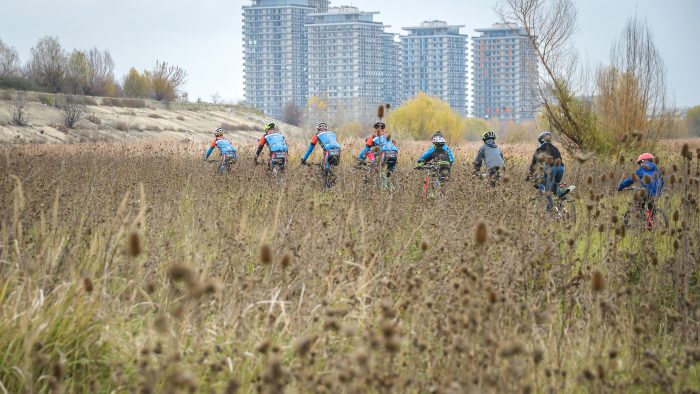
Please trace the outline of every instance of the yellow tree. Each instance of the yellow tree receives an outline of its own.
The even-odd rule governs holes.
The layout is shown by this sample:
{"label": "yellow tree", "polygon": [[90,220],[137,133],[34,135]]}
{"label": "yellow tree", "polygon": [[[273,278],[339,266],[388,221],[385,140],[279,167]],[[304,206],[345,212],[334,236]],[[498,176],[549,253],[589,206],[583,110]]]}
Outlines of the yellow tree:
{"label": "yellow tree", "polygon": [[392,127],[392,131],[400,136],[408,136],[418,139],[427,139],[436,131],[441,130],[449,139],[454,140],[463,138],[466,127],[465,119],[453,111],[448,104],[438,98],[429,96],[422,92],[414,98],[406,102],[400,107],[390,113],[389,118],[389,122]]}

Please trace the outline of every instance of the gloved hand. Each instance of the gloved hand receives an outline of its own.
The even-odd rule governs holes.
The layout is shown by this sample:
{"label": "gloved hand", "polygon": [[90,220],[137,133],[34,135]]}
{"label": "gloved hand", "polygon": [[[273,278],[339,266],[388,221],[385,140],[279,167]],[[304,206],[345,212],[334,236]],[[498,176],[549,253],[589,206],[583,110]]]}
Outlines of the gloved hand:
{"label": "gloved hand", "polygon": [[304,159],[301,160],[301,165],[306,165],[306,160]]}
{"label": "gloved hand", "polygon": [[418,163],[414,168],[416,170],[420,170],[422,167],[423,169],[424,163],[420,162],[422,163]]}
{"label": "gloved hand", "polygon": [[360,168],[361,167],[365,164],[364,161],[358,158],[356,161],[356,168]]}
{"label": "gloved hand", "polygon": [[527,175],[525,179],[526,182],[529,182],[531,179],[531,175]]}

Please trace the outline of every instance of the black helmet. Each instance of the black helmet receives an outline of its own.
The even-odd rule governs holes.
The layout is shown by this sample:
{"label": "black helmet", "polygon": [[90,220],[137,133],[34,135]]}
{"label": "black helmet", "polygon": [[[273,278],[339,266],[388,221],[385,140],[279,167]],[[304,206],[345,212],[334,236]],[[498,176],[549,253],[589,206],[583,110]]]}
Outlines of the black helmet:
{"label": "black helmet", "polygon": [[374,126],[375,129],[379,128],[381,129],[385,129],[386,126],[384,122],[379,121],[375,123]]}
{"label": "black helmet", "polygon": [[494,132],[492,131],[488,131],[484,133],[483,132],[482,139],[484,141],[491,139],[494,140],[496,139],[496,136]]}
{"label": "black helmet", "polygon": [[540,144],[544,143],[546,141],[551,141],[552,137],[552,133],[548,131],[543,131],[543,132],[539,134],[537,139]]}

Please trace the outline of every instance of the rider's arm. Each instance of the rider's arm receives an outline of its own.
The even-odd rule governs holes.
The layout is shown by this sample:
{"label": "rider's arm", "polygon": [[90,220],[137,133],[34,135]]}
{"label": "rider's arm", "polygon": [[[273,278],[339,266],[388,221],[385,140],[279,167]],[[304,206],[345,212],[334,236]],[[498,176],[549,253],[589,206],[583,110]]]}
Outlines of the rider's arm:
{"label": "rider's arm", "polygon": [[537,161],[538,153],[540,152],[540,148],[538,148],[533,155],[531,163],[529,167],[528,174],[531,175],[535,172],[536,164],[537,166]]}
{"label": "rider's arm", "polygon": [[478,152],[473,164],[474,164],[474,167],[475,171],[479,171],[482,165],[482,163],[484,159],[485,152],[485,148],[483,145]]}
{"label": "rider's arm", "polygon": [[266,140],[264,136],[262,137],[261,137],[259,141],[258,146],[256,153],[256,157],[258,157],[261,153],[267,141]]}
{"label": "rider's arm", "polygon": [[422,163],[430,159],[430,158],[432,154],[435,150],[434,146],[431,146],[426,152],[421,155],[417,161],[418,163]]}
{"label": "rider's arm", "polygon": [[360,160],[364,161],[366,157],[367,153],[369,153],[371,149],[372,148],[368,145],[366,145],[359,155],[358,158]]}
{"label": "rider's arm", "polygon": [[306,152],[303,158],[302,157],[302,161],[306,161],[312,152],[315,147],[315,146],[318,141],[318,137],[315,135],[314,135]]}
{"label": "rider's arm", "polygon": [[208,149],[205,153],[204,159],[207,160],[213,151],[216,146],[216,140],[213,140]]}
{"label": "rider's arm", "polygon": [[448,147],[450,146],[445,145],[446,149],[447,150],[450,163],[451,165],[454,161],[454,156],[452,150]]}
{"label": "rider's arm", "polygon": [[620,191],[630,186],[634,183],[634,179],[631,177],[627,177],[620,183],[618,187],[618,191]]}

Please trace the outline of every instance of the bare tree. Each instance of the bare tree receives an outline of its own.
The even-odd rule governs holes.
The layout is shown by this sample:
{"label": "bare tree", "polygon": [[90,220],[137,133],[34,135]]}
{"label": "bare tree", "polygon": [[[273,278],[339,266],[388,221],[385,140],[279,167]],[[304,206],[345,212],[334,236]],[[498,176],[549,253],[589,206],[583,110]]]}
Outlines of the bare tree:
{"label": "bare tree", "polygon": [[590,119],[591,107],[590,102],[576,97],[574,91],[581,81],[576,79],[582,75],[578,73],[576,57],[569,41],[576,30],[577,13],[572,0],[501,0],[496,9],[502,20],[517,30],[521,28],[533,47],[538,61],[533,63],[533,67],[542,66],[538,69],[539,83],[534,88],[540,104],[551,127],[565,137],[564,144],[569,148],[581,148],[587,145],[586,137],[590,134],[586,122]]}
{"label": "bare tree", "polygon": [[282,120],[286,123],[296,126],[300,126],[302,122],[303,110],[299,107],[293,102],[287,102],[284,107]]}
{"label": "bare tree", "polygon": [[35,46],[31,49],[31,59],[29,65],[30,74],[35,83],[46,88],[51,92],[56,93],[61,89],[66,70],[66,56],[57,37],[45,36],[39,40]]}
{"label": "bare tree", "polygon": [[86,59],[88,66],[89,73],[88,74],[87,83],[83,89],[86,95],[104,95],[107,85],[114,81],[114,62],[108,50],[101,51],[95,47],[86,52]]}
{"label": "bare tree", "polygon": [[156,100],[161,101],[165,100],[170,101],[176,100],[179,94],[180,89],[183,87],[187,80],[187,74],[185,70],[178,66],[167,64],[169,63],[157,61],[151,76],[153,84],[153,88]]}
{"label": "bare tree", "polygon": [[25,126],[28,120],[26,108],[27,104],[25,92],[17,91],[12,104],[9,110],[10,118],[12,123],[19,126]]}
{"label": "bare tree", "polygon": [[640,138],[626,138],[627,143],[638,143],[651,149],[661,135],[669,130],[673,123],[673,116],[667,93],[666,73],[663,61],[655,45],[647,24],[634,15],[627,23],[620,38],[614,44],[611,51],[611,65],[598,71],[596,80],[597,94],[596,105],[602,129],[613,131],[622,139],[626,136],[636,135]]}
{"label": "bare tree", "polygon": [[63,117],[65,126],[69,128],[74,128],[77,123],[86,113],[86,109],[84,105],[79,102],[75,97],[71,95],[66,97],[66,102],[62,109]]}
{"label": "bare tree", "polygon": [[0,38],[0,79],[11,78],[15,78],[20,76],[20,71],[21,69],[19,56],[17,52],[14,48],[7,46]]}

